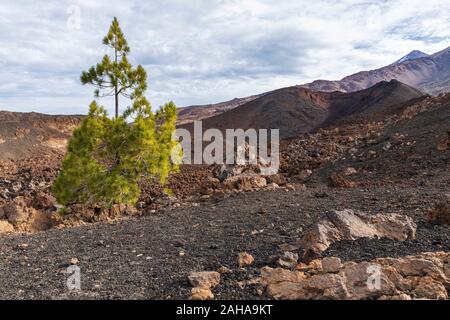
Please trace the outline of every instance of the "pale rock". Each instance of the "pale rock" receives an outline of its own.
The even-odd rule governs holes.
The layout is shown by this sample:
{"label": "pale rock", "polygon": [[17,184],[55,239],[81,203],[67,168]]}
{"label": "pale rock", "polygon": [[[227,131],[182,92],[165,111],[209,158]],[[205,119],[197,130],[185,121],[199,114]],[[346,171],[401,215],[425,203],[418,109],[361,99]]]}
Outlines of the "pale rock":
{"label": "pale rock", "polygon": [[[363,299],[397,300],[424,299],[448,299],[449,278],[445,268],[450,260],[450,253],[434,252],[399,258],[379,258],[369,262],[345,262],[336,274],[337,267],[339,261],[328,258],[319,261],[323,270],[315,273],[311,266],[305,266],[301,269],[305,272],[277,268],[263,267],[259,278],[260,292],[265,289],[269,296],[275,299],[350,299],[354,300]],[[336,266],[336,268],[331,268],[330,265]]]}
{"label": "pale rock", "polygon": [[325,257],[322,261],[322,266],[323,272],[328,273],[335,273],[339,272],[342,267],[342,263],[340,258],[336,257]]}
{"label": "pale rock", "polygon": [[394,267],[400,273],[405,276],[423,276],[425,275],[438,280],[443,280],[447,278],[444,272],[442,263],[439,265],[429,259],[423,258],[410,257],[406,257],[400,260]]}
{"label": "pale rock", "polygon": [[270,183],[267,185],[267,189],[272,190],[278,189],[279,187],[279,185],[275,183]]}
{"label": "pale rock", "polygon": [[345,265],[340,274],[344,276],[346,280],[346,286],[349,294],[352,299],[378,298],[384,295],[396,295],[398,292],[395,286],[387,276],[382,267],[374,263],[366,262],[362,262],[357,264]]}
{"label": "pale rock", "polygon": [[14,229],[13,225],[9,223],[10,222],[4,220],[0,220],[0,233],[9,233],[14,231]]}
{"label": "pale rock", "polygon": [[351,167],[346,167],[348,168],[344,169],[343,173],[345,176],[349,176],[353,175],[357,173],[357,170],[355,168]]}
{"label": "pale rock", "polygon": [[321,252],[326,250],[331,244],[342,239],[342,233],[336,227],[333,223],[328,220],[322,220],[317,223],[313,225],[305,235],[301,238],[299,242],[299,246],[303,248],[307,251]]}
{"label": "pale rock", "polygon": [[260,189],[267,186],[267,182],[265,178],[261,176],[253,174],[252,175],[248,174],[249,175],[245,175],[233,176],[228,178],[223,181],[222,185],[225,190],[232,190],[237,189],[243,191],[251,191],[256,189]]}
{"label": "pale rock", "polygon": [[240,252],[238,255],[237,259],[237,263],[239,267],[243,267],[250,266],[254,261],[254,260],[253,256],[246,252]]}
{"label": "pale rock", "polygon": [[378,299],[381,300],[412,300],[411,296],[407,294],[403,293],[401,293],[401,294],[393,296],[382,296]]}
{"label": "pale rock", "polygon": [[219,272],[221,274],[227,273],[231,273],[232,271],[231,269],[225,266],[222,266],[218,268],[217,272]]}
{"label": "pale rock", "polygon": [[191,272],[188,277],[190,284],[194,287],[198,287],[208,289],[212,288],[216,286],[220,283],[220,275],[218,272],[212,271],[203,271],[201,272]]}
{"label": "pale rock", "polygon": [[260,283],[266,286],[268,294],[275,299],[287,300],[300,299],[345,299],[347,296],[345,285],[343,279],[339,275],[333,274],[314,275],[308,279],[303,272],[295,271],[291,271],[280,268],[274,269],[267,267],[261,268],[261,279]]}
{"label": "pale rock", "polygon": [[311,273],[317,273],[320,271],[322,271],[322,267],[321,262],[319,259],[315,259],[308,263],[308,264],[301,262],[298,264],[297,265],[295,269],[299,271]]}
{"label": "pale rock", "polygon": [[292,271],[282,268],[277,268],[263,267],[261,270],[261,283],[265,284],[285,282],[298,282],[306,278],[304,273],[297,271]]}
{"label": "pale rock", "polygon": [[335,211],[327,215],[328,219],[324,219],[313,225],[305,235],[300,239],[298,244],[304,249],[304,258],[319,252],[325,251],[332,243],[341,240],[355,240],[359,238],[380,238],[385,237],[390,239],[403,241],[409,239],[414,239],[417,227],[413,220],[407,216],[394,213],[388,214],[379,214],[371,216],[348,209],[341,211]]}
{"label": "pale rock", "polygon": [[201,287],[195,287],[191,289],[191,295],[189,298],[189,300],[210,300],[214,298],[214,296],[210,289],[205,288]]}
{"label": "pale rock", "polygon": [[295,268],[297,264],[298,260],[298,254],[290,252],[284,252],[282,256],[277,260],[277,265],[284,268]]}
{"label": "pale rock", "polygon": [[432,277],[427,276],[421,278],[418,284],[412,293],[417,298],[433,299],[437,299],[441,300],[448,299],[448,294],[445,286],[441,283],[433,279]]}
{"label": "pale rock", "polygon": [[268,184],[265,178],[261,176],[243,176],[239,179],[238,184],[238,189],[246,191],[250,191],[254,189],[259,189],[264,187]]}

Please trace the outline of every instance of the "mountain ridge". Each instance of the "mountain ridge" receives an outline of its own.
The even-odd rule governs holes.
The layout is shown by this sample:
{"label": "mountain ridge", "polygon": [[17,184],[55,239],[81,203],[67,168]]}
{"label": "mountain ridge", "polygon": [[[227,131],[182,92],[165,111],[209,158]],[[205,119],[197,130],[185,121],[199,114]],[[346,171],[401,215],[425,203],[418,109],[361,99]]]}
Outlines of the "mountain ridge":
{"label": "mountain ridge", "polygon": [[[350,93],[336,91],[332,92],[317,92],[309,89],[296,86],[281,88],[224,113],[211,117],[203,119],[203,129],[216,128],[223,131],[230,128],[253,129],[263,129],[280,128],[280,138],[290,137],[301,133],[312,132],[339,119],[356,113],[369,114],[375,119],[378,113],[381,118],[396,111],[395,106],[410,100],[424,96],[423,92],[395,80],[381,82],[368,89]],[[180,126],[192,130],[192,123]]]}

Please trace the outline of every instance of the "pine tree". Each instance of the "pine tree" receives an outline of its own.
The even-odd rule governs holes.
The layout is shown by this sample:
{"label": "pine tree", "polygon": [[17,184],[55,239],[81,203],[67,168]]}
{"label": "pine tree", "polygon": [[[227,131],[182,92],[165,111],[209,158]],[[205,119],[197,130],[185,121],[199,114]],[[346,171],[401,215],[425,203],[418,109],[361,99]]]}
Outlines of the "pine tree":
{"label": "pine tree", "polygon": [[[120,62],[111,62],[108,56],[104,57],[101,63],[81,75],[82,84],[90,83],[97,86],[95,94],[97,98],[108,94],[100,95],[100,91],[106,89],[113,90],[116,100],[116,114],[114,118],[109,118],[105,109],[95,101],[91,103],[88,115],[74,132],[68,146],[68,151],[62,165],[62,169],[53,186],[53,192],[58,202],[65,206],[76,203],[99,206],[110,206],[114,204],[135,204],[139,198],[140,194],[139,182],[143,179],[149,181],[156,177],[160,183],[164,183],[170,174],[177,171],[179,167],[171,162],[171,157],[178,144],[173,138],[176,119],[176,106],[171,102],[164,105],[155,115],[152,111],[150,103],[145,96],[147,74],[140,64],[135,70],[128,62],[126,56],[130,50],[115,17],[112,26],[102,42],[114,48],[115,57],[121,58]],[[130,99],[132,103],[120,116],[118,112],[118,95],[122,95]],[[128,123],[130,118],[134,119],[133,123]]]}
{"label": "pine tree", "polygon": [[109,47],[113,50],[113,57],[105,55],[100,63],[95,66],[90,67],[87,71],[83,71],[81,77],[82,84],[93,84],[96,88],[94,93],[96,97],[114,96],[115,104],[115,116],[119,117],[119,96],[123,96],[132,99],[138,95],[142,95],[146,88],[146,73],[143,67],[139,65],[135,70],[128,61],[127,56],[130,51],[128,44],[120,27],[117,18],[114,17],[108,33],[103,39],[103,44]]}

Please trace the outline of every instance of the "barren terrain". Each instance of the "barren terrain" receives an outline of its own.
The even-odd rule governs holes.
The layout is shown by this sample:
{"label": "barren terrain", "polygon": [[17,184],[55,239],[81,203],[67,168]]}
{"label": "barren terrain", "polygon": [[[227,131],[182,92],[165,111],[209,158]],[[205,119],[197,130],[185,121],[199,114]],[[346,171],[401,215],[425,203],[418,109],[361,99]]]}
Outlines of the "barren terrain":
{"label": "barren terrain", "polygon": [[[52,152],[40,154],[32,147],[30,153],[2,156],[0,175],[0,264],[2,269],[0,298],[60,299],[75,298],[157,299],[202,298],[228,299],[303,298],[307,299],[328,298],[343,299],[448,298],[448,253],[450,249],[449,203],[450,165],[450,96],[419,98],[396,104],[394,109],[378,109],[385,113],[381,119],[372,112],[352,114],[314,132],[297,135],[282,142],[282,161],[280,175],[261,177],[250,168],[221,168],[217,166],[185,166],[168,181],[174,196],[163,195],[161,186],[144,182],[140,202],[135,206],[118,206],[104,210],[73,205],[63,214],[58,213],[57,205],[51,195],[50,186],[58,171],[64,149],[50,145]],[[337,212],[362,213],[370,225],[387,219],[399,226],[377,229],[377,236],[342,234],[312,256],[306,254],[305,242],[319,224]],[[376,292],[361,291],[347,275],[350,269],[377,258],[391,258],[377,262],[389,271],[388,287]],[[80,266],[82,291],[71,292],[66,288],[67,268],[72,265]],[[66,118],[61,118],[62,133],[54,132],[55,123],[39,122],[47,141],[70,134],[66,126]],[[12,145],[35,146],[34,140],[26,135],[19,139],[3,133],[2,138]],[[215,278],[200,286],[194,278],[202,276]],[[328,266],[331,257],[340,259],[336,271]],[[425,265],[413,273],[411,261],[419,261]],[[401,235],[401,229],[408,227],[414,231]],[[392,214],[407,220],[389,220]],[[20,131],[20,122],[16,121],[13,127]],[[325,287],[334,287],[336,291],[325,291]]]}

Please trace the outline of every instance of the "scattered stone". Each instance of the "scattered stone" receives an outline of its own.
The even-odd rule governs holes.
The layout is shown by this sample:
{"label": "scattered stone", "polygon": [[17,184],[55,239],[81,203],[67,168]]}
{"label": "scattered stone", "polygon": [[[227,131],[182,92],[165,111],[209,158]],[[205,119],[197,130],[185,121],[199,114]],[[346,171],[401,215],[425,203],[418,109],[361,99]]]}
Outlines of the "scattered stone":
{"label": "scattered stone", "polygon": [[250,266],[254,261],[254,260],[253,256],[246,252],[242,252],[238,254],[237,262],[239,267],[243,267]]}
{"label": "scattered stone", "polygon": [[355,182],[347,179],[341,175],[338,174],[334,172],[330,174],[330,176],[328,178],[328,184],[330,187],[343,188],[353,188],[357,186],[358,184]]}
{"label": "scattered stone", "polygon": [[210,300],[214,298],[214,296],[210,289],[199,287],[195,287],[191,289],[191,295],[189,298],[189,300]]}
{"label": "scattered stone", "polygon": [[347,167],[343,172],[344,176],[349,176],[353,175],[357,173],[357,170],[355,168],[351,167]]}
{"label": "scattered stone", "polygon": [[280,188],[278,184],[274,183],[270,183],[267,185],[267,189],[270,190],[275,190]]}
{"label": "scattered stone", "polygon": [[294,185],[289,183],[284,186],[286,190],[291,191],[295,191],[296,189]]}
{"label": "scattered stone", "polygon": [[218,178],[210,177],[209,177],[205,180],[207,181],[202,182],[202,183],[200,187],[200,193],[203,195],[212,195],[215,191],[215,190],[219,188],[221,180],[219,180]]}
{"label": "scattered stone", "polygon": [[388,141],[384,143],[382,147],[383,151],[387,152],[388,151],[390,150],[392,146],[391,142]]}
{"label": "scattered stone", "polygon": [[267,182],[264,177],[256,175],[242,175],[240,176],[235,176],[228,178],[224,181],[223,181],[222,185],[225,190],[233,190],[250,191],[260,189],[267,186]]}
{"label": "scattered stone", "polygon": [[238,187],[240,190],[249,191],[256,189],[259,189],[264,187],[268,184],[265,178],[261,176],[243,176],[239,179],[238,183]]}
{"label": "scattered stone", "polygon": [[231,269],[225,266],[221,266],[217,271],[218,272],[221,274],[227,273],[231,273],[232,271]]}
{"label": "scattered stone", "polygon": [[268,184],[273,183],[279,186],[283,186],[286,185],[287,182],[285,177],[284,176],[280,174],[275,174],[277,175],[272,175],[266,176],[266,179]]}
{"label": "scattered stone", "polygon": [[282,256],[277,260],[277,265],[283,268],[295,268],[297,264],[298,260],[298,254],[287,251],[288,252],[284,252]]}
{"label": "scattered stone", "polygon": [[212,288],[216,286],[220,283],[220,273],[213,271],[204,271],[200,272],[191,272],[188,277],[190,284],[194,287],[198,287],[208,289]]}
{"label": "scattered stone", "polygon": [[446,135],[446,136],[439,140],[439,141],[436,147],[438,151],[443,152],[449,149],[450,149],[450,129],[449,129]]}
{"label": "scattered stone", "polygon": [[322,271],[322,261],[319,259],[315,259],[306,264],[301,262],[296,266],[296,270],[302,271],[310,273],[317,273]]}
{"label": "scattered stone", "polygon": [[257,214],[262,214],[260,215],[265,214],[267,213],[267,210],[265,208],[261,207],[257,212]]}
{"label": "scattered stone", "polygon": [[293,177],[295,178],[303,182],[304,182],[308,181],[312,174],[313,173],[312,170],[308,169],[304,169],[306,170],[302,170],[296,175]]}

